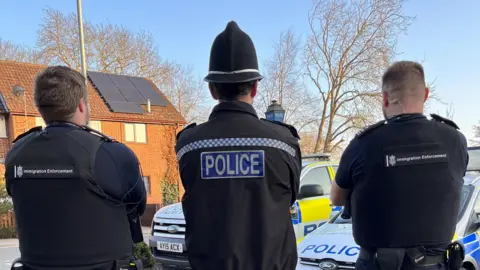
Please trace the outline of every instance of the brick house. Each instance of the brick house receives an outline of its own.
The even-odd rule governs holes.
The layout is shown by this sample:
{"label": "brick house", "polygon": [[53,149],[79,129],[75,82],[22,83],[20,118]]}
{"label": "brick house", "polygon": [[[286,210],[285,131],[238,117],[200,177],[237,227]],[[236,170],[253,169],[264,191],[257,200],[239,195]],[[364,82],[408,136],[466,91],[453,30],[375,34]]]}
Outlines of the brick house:
{"label": "brick house", "polygon": [[[176,133],[184,126],[185,120],[154,84],[148,81],[151,86],[164,101],[163,106],[149,105],[135,105],[145,110],[140,113],[115,112],[110,106],[106,97],[99,89],[99,85],[95,85],[89,73],[89,83],[88,88],[91,111],[91,127],[114,138],[130,147],[136,154],[140,162],[148,195],[147,202],[150,210],[144,215],[149,220],[162,201],[162,194],[160,184],[167,174],[174,174],[179,179],[177,169],[174,147]],[[44,125],[43,121],[35,106],[33,98],[33,85],[36,74],[46,66],[41,65],[8,61],[0,61],[0,164],[0,171],[4,172],[4,159],[13,139],[25,131],[35,126]],[[24,89],[24,94],[14,95],[12,88],[17,85]],[[107,75],[102,73],[95,73],[99,75]]]}

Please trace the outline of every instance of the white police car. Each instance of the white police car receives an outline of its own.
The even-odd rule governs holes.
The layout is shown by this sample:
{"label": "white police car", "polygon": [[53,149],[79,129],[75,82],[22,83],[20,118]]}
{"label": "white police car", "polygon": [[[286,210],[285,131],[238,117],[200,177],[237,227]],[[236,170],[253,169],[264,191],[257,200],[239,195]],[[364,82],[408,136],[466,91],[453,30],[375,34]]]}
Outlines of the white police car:
{"label": "white police car", "polygon": [[151,236],[149,240],[149,244],[152,254],[158,263],[162,264],[164,270],[173,269],[191,269],[188,260],[187,254],[184,248],[185,244],[185,220],[181,203],[177,203],[161,208],[155,215],[152,224]]}
{"label": "white police car", "polygon": [[[319,154],[307,155],[302,156],[303,162],[301,177],[299,198],[291,208],[291,215],[295,233],[298,240],[301,240],[306,235],[330,219],[332,213],[337,213],[342,208],[336,207],[332,208],[329,198],[331,183],[334,180],[337,163],[329,160],[329,154]],[[185,221],[181,204],[177,203],[160,209],[155,215],[152,224],[152,231],[149,243],[152,252],[157,262],[161,264],[165,269],[189,269],[186,247],[184,240],[185,234]],[[212,167],[212,161],[205,159],[206,166]]]}
{"label": "white police car", "polygon": [[[331,220],[308,235],[305,238],[298,246],[298,253],[299,261],[297,266],[297,270],[315,270],[322,269],[326,270],[349,269],[354,269],[356,260],[360,249],[353,239],[351,220],[342,219],[340,213],[331,219]],[[467,174],[464,178],[464,185],[462,189],[462,195],[458,220],[454,239],[464,244],[466,254],[463,267],[467,270],[480,270],[480,147],[469,148],[469,166]]]}

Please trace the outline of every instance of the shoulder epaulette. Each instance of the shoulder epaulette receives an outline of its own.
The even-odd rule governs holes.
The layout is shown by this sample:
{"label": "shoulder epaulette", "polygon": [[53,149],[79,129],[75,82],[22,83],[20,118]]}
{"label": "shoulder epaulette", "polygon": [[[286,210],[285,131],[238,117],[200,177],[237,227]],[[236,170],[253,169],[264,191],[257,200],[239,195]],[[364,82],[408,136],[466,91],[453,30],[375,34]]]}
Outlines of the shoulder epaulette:
{"label": "shoulder epaulette", "polygon": [[430,115],[433,120],[444,123],[458,130],[460,130],[460,129],[456,123],[451,120],[440,116],[436,114],[432,114]]}
{"label": "shoulder epaulette", "polygon": [[183,131],[184,131],[191,128],[196,127],[197,124],[196,123],[192,123],[190,124],[185,127],[180,131],[179,131],[176,136],[177,142],[179,138]]}
{"label": "shoulder epaulette", "polygon": [[358,138],[360,138],[364,136],[374,130],[379,128],[380,127],[384,126],[386,123],[385,119],[376,123],[366,127],[361,130],[357,133],[355,137]]}
{"label": "shoulder epaulette", "polygon": [[269,120],[262,118],[261,119],[261,120],[270,122],[275,124],[280,125],[287,128],[292,134],[292,135],[298,139],[300,139],[299,135],[295,127],[291,125],[286,124],[282,122]]}
{"label": "shoulder epaulette", "polygon": [[97,136],[101,137],[104,141],[109,142],[119,142],[113,138],[96,130],[91,128],[88,126],[84,126],[81,128],[86,131]]}
{"label": "shoulder epaulette", "polygon": [[26,132],[22,134],[21,134],[14,139],[13,142],[14,143],[21,139],[30,134],[32,134],[36,132],[42,131],[44,129],[40,126],[38,126],[33,128],[32,128]]}

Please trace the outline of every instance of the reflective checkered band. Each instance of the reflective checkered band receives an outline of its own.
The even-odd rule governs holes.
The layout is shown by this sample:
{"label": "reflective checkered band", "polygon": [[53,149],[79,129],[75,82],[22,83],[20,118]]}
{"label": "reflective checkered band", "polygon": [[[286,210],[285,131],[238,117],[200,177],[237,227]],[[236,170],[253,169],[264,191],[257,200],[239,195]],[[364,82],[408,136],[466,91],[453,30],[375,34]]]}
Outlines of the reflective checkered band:
{"label": "reflective checkered band", "polygon": [[227,147],[243,147],[250,146],[269,147],[274,148],[285,151],[289,154],[294,157],[296,156],[296,152],[294,148],[287,144],[281,141],[275,139],[265,138],[221,138],[219,139],[211,139],[196,141],[188,144],[182,147],[177,153],[177,160],[181,160],[182,156],[191,151],[192,151],[204,148]]}

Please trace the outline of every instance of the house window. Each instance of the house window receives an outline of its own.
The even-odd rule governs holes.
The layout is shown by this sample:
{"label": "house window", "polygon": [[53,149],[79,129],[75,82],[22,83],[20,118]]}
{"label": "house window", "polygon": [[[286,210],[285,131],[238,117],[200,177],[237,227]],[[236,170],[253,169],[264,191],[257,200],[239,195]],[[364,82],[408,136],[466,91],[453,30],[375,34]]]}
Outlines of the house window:
{"label": "house window", "polygon": [[35,117],[35,126],[40,126],[45,127],[46,125],[42,117]]}
{"label": "house window", "polygon": [[143,176],[142,179],[143,177],[143,181],[145,186],[146,192],[147,194],[151,194],[150,187],[150,181],[149,176]]}
{"label": "house window", "polygon": [[5,116],[0,116],[0,138],[7,138],[7,128]]}
{"label": "house window", "polygon": [[127,142],[131,142],[146,143],[146,128],[145,124],[141,124],[135,123],[136,124],[130,123],[125,123],[125,139]]}
{"label": "house window", "polygon": [[101,132],[101,121],[90,121],[89,123],[89,127],[100,132]]}

